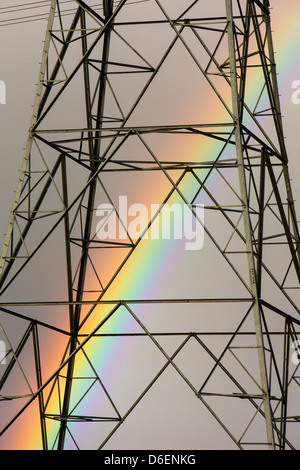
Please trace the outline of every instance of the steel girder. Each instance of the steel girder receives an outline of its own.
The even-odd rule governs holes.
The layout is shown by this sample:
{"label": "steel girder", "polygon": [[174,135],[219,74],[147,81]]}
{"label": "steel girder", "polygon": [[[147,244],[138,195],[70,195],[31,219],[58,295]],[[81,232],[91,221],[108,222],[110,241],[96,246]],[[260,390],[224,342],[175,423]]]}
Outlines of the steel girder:
{"label": "steel girder", "polygon": [[[185,446],[196,447],[195,435],[202,431],[199,448],[220,447],[286,449],[298,446],[295,426],[299,419],[296,396],[299,392],[298,367],[292,348],[297,346],[299,330],[299,234],[288,170],[288,161],[282,125],[268,0],[220,0],[217,5],[208,6],[199,1],[150,0],[137,2],[104,0],[99,6],[76,0],[72,19],[64,16],[59,0],[52,0],[29,134],[1,257],[1,330],[8,349],[0,383],[1,401],[7,411],[1,424],[3,443],[29,410],[39,429],[42,448],[106,448],[123,445],[121,429],[141,407],[141,422],[146,431],[154,415],[153,443],[160,427],[162,409],[152,395],[166,377],[167,396],[176,395],[174,374],[186,387],[187,392],[178,391],[180,403],[186,401]],[[169,204],[188,206],[196,224],[201,224],[206,238],[202,249],[191,253],[172,239],[158,248],[156,239],[147,245],[147,235]],[[134,203],[160,202],[146,221],[140,234],[134,237],[117,202],[126,195]],[[125,235],[114,240],[99,237],[96,229],[99,204],[107,204]],[[171,271],[162,263],[147,281],[143,295],[134,289],[157,255],[163,260],[172,245],[175,249],[165,263],[174,265]],[[176,420],[176,406],[168,417],[170,422],[163,446],[168,447]],[[133,418],[131,447],[143,445]],[[205,223],[198,219],[196,205],[204,205]],[[190,436],[188,430],[191,410],[197,409]],[[104,371],[116,367],[113,380]],[[142,258],[143,246],[151,256]],[[189,261],[181,263],[177,253]],[[107,354],[111,344],[116,352]]]}

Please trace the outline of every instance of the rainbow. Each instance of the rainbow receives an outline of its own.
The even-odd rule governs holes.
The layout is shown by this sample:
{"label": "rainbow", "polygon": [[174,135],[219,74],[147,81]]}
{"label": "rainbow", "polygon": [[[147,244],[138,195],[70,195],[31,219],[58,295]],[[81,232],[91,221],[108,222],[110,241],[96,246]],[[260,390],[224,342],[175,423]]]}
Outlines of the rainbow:
{"label": "rainbow", "polygon": [[[159,298],[168,282],[174,266],[180,263],[181,250],[174,250],[174,244],[150,240],[143,240],[129,259],[115,281],[110,286],[102,300],[127,299]],[[279,86],[282,94],[291,94],[291,82],[300,77],[300,72],[297,76],[300,65],[295,60],[300,42],[300,32],[299,27],[300,9],[299,0],[289,0],[289,8],[282,2],[277,1],[272,12],[273,37],[275,46],[277,63],[279,74]],[[32,449],[37,450],[42,448],[37,400],[35,400],[11,427],[1,439],[0,448],[5,449],[25,450]],[[114,339],[101,339],[100,345],[97,339],[90,340],[85,349],[92,362],[97,362],[97,369],[101,371],[101,379],[106,383],[111,383],[122,368],[122,363],[130,352],[132,345],[130,339],[126,338],[122,342],[122,352]],[[117,313],[100,329],[103,334],[113,331],[121,332],[130,328],[130,314],[124,307],[120,307]],[[92,330],[109,311],[113,305],[104,305],[95,308],[81,332],[85,333]],[[201,155],[196,143],[192,145],[187,153],[189,160],[198,161],[216,152],[216,144],[210,141],[206,147],[201,148]],[[89,377],[92,373],[83,353],[77,361],[75,375],[79,377]],[[205,116],[206,121],[222,122],[222,118],[226,119],[221,110],[202,102],[202,108],[210,110],[210,116]],[[188,174],[180,184],[180,189],[187,199],[191,199],[196,190]],[[62,339],[62,345],[57,345],[56,354],[49,361],[49,371],[54,370],[66,345],[66,339]],[[151,201],[155,200],[160,201],[168,191],[169,186],[165,183],[156,189],[155,195],[149,192],[148,197]],[[49,446],[54,445],[59,423],[54,420],[47,420],[50,439]],[[79,385],[75,384],[71,407],[76,405],[87,385]],[[89,448],[91,437],[88,432],[81,440],[82,448]],[[174,148],[168,150],[174,160],[180,149]],[[93,393],[100,393],[96,386],[89,396],[89,403],[93,402]],[[74,448],[72,441],[68,435],[67,440],[67,448]],[[84,408],[84,414],[88,415],[93,412],[88,405]],[[91,280],[91,290],[98,289],[96,285]],[[191,115],[197,115],[195,109],[190,109]],[[49,402],[49,410],[56,408]],[[75,433],[77,424],[71,425]],[[74,412],[79,408],[83,412],[80,403]]]}

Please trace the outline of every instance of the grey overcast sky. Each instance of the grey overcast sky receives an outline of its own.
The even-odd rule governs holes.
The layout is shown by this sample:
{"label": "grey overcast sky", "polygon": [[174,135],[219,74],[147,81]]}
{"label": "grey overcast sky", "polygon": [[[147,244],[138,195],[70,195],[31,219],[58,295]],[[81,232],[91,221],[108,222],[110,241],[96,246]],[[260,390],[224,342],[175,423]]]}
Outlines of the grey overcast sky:
{"label": "grey overcast sky", "polygon": [[[0,78],[6,85],[6,104],[0,105],[0,135],[1,157],[0,188],[0,245],[6,229],[21,162],[26,141],[33,103],[46,24],[45,20],[28,22],[24,18],[23,22],[8,25],[8,18],[15,18],[28,15],[27,6],[34,7],[33,0],[2,0],[0,11]],[[300,79],[300,31],[298,26],[300,17],[299,0],[273,0],[273,19],[274,41],[279,68],[279,83],[285,131],[290,162],[290,169],[292,180],[297,212],[300,213],[300,191],[299,128],[300,105],[293,103],[292,98],[294,90],[292,84]],[[202,418],[194,415],[192,409],[183,404],[177,403],[174,397],[169,395],[168,383],[163,382],[162,386],[163,402],[169,404],[173,399],[177,412],[177,424],[187,418],[193,426],[197,420]],[[149,438],[159,447],[161,436],[168,433],[168,416],[166,412],[166,419],[161,422],[159,434],[153,436],[149,430],[145,430],[144,439],[148,438],[146,432],[150,433]],[[133,435],[136,440],[143,423],[143,415],[137,415]],[[176,445],[179,449],[181,444],[180,437],[175,434],[172,439],[163,445],[171,447]],[[283,11],[289,5],[289,14],[292,19],[291,24],[282,23]],[[40,10],[32,8],[29,14],[36,15],[47,10],[46,6],[50,2],[38,3],[44,7]],[[124,429],[121,433],[119,445],[127,446],[128,435]],[[156,425],[150,409],[144,409],[150,424]],[[13,7],[21,4],[25,6],[17,8],[18,12],[13,11]],[[205,428],[201,439],[207,437]],[[162,416],[164,412],[164,406],[160,404]],[[192,446],[197,442],[198,436],[195,436]],[[65,7],[73,2],[64,1]],[[180,394],[183,385],[179,384]],[[194,278],[195,284],[198,279]],[[10,7],[8,11],[4,9]]]}

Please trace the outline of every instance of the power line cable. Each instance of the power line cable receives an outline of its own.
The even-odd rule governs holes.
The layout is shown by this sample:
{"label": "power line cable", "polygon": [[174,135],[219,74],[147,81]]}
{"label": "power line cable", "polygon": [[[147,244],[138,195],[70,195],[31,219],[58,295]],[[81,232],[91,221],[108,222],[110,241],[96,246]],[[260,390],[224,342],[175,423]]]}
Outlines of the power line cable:
{"label": "power line cable", "polygon": [[[3,10],[9,10],[14,11],[22,7],[26,7],[23,9],[40,8],[48,6],[51,1],[52,0],[41,0],[37,1],[28,3],[24,3],[15,5],[11,5],[3,7],[0,7],[0,12]],[[75,0],[61,0],[60,3],[60,4],[73,2]]]}
{"label": "power line cable", "polygon": [[[0,21],[0,27],[9,26],[19,24],[27,23],[44,20],[48,18],[48,12],[33,15],[29,15],[20,17],[8,18]],[[30,10],[38,8],[45,8],[47,5],[41,5],[37,6],[37,4],[46,3],[49,5],[50,0],[43,0],[36,2],[32,2],[29,4],[20,4],[13,7],[4,7],[0,8],[0,14],[11,13],[23,11]],[[76,8],[71,9],[61,10],[60,16],[69,16],[76,12]],[[151,0],[137,0],[126,3],[129,5],[146,2]],[[62,0],[59,5],[72,2],[75,0]],[[97,9],[103,6],[98,4],[90,7],[96,9]],[[22,7],[26,5],[31,5],[30,7],[22,8],[15,10],[16,7]],[[10,8],[10,11],[2,11]],[[11,8],[15,9],[13,11]]]}

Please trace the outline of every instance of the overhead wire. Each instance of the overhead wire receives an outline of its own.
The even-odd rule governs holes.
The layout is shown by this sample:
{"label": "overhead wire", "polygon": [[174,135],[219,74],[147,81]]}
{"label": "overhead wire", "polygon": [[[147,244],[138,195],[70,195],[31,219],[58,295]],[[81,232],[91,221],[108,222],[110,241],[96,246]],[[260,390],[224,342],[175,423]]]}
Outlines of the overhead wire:
{"label": "overhead wire", "polygon": [[[13,6],[0,7],[0,18],[2,14],[17,13],[26,11],[30,11],[34,9],[40,9],[45,8],[49,5],[51,0],[41,0],[25,4],[24,3]],[[33,15],[33,14],[25,16],[11,18],[7,18],[0,21],[0,27],[8,26],[13,25],[27,23],[44,20],[48,18],[48,10],[47,12],[43,12]],[[74,14],[77,8],[72,8],[70,9],[65,9],[60,11],[60,16],[68,16]],[[126,4],[128,5],[142,3],[151,0],[134,0]],[[63,5],[67,3],[74,3],[74,0],[61,0],[59,5]],[[99,1],[97,5],[90,5],[91,8],[97,9],[102,7]]]}
{"label": "overhead wire", "polygon": [[[2,14],[26,12],[31,11],[35,9],[44,9],[44,10],[48,8],[51,0],[39,0],[41,1],[31,2],[25,5],[24,3],[13,6],[9,6],[0,8],[0,18]],[[6,18],[0,21],[0,26],[6,26],[44,20],[48,18],[48,10],[35,14],[29,14],[25,16],[16,16],[15,14],[13,18]],[[61,16],[67,16],[73,14],[76,10],[76,8],[67,9],[61,10]],[[74,3],[74,0],[61,0],[59,5],[63,5],[67,3]],[[101,6],[100,5],[92,5],[91,8],[98,8]]]}

